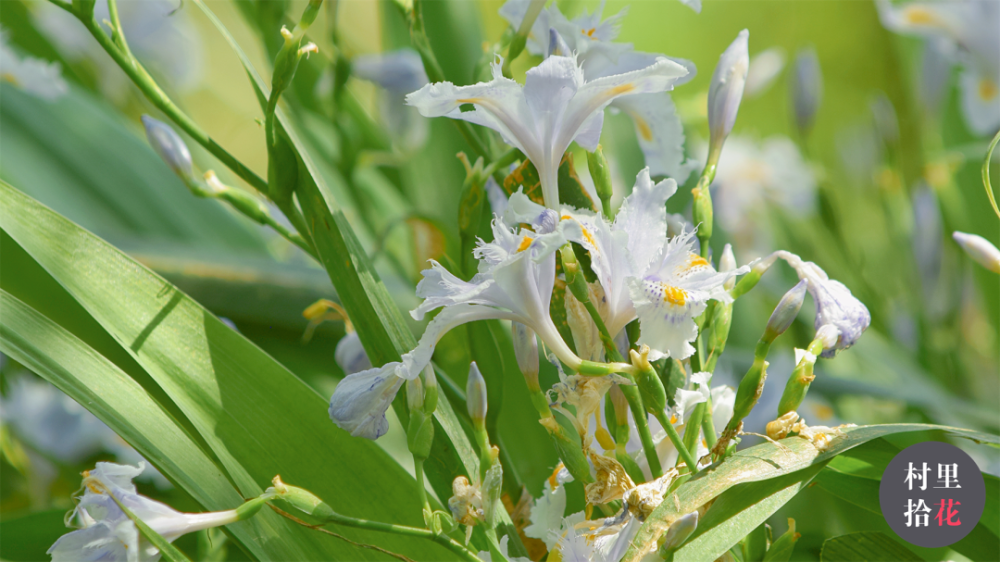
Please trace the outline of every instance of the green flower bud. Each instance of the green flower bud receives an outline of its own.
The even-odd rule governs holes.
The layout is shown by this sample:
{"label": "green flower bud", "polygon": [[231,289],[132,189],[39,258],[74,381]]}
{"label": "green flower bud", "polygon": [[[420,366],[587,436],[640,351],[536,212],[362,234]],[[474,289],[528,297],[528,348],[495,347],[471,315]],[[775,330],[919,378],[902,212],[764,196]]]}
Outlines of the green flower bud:
{"label": "green flower bud", "polygon": [[755,287],[763,275],[776,260],[777,258],[773,255],[760,261],[745,275],[744,275],[730,292],[730,295],[735,299],[745,294]]}
{"label": "green flower bud", "polygon": [[475,362],[470,363],[470,369],[467,382],[466,397],[468,412],[473,423],[477,428],[484,427],[487,410],[487,390],[486,383]]}
{"label": "green flower bud", "polygon": [[549,434],[558,455],[570,474],[578,481],[585,484],[595,481],[590,473],[590,464],[583,451],[581,443],[574,433],[573,438],[568,437],[565,431],[553,416],[541,418],[540,422]]}
{"label": "green flower bud", "polygon": [[697,235],[699,239],[706,241],[711,238],[713,227],[713,206],[709,187],[710,181],[703,181],[706,179],[703,175],[702,181],[692,191],[693,198],[692,217],[695,224],[698,228]]}
{"label": "green flower bud", "polygon": [[592,153],[588,153],[588,168],[594,183],[597,194],[601,200],[605,216],[611,218],[610,200],[613,192],[610,170],[608,163],[603,153],[602,145],[598,145],[597,149]]}
{"label": "green flower bud", "polygon": [[528,387],[530,391],[540,390],[538,379],[539,367],[539,358],[537,340],[534,332],[526,326],[518,322],[512,322],[512,338],[515,355],[519,368],[525,378]]}
{"label": "green flower bud", "polygon": [[418,410],[422,411],[424,403],[424,396],[423,385],[419,377],[406,381],[406,394],[408,407],[411,412]]}
{"label": "green flower bud", "polygon": [[430,416],[435,411],[438,402],[439,390],[436,378],[436,373],[432,365],[429,365],[424,371],[424,396],[423,411]]}
{"label": "green flower bud", "polygon": [[426,414],[421,408],[411,411],[409,423],[407,430],[407,446],[413,456],[419,459],[425,459],[429,457],[434,435],[434,431],[433,416]]}
{"label": "green flower bud", "polygon": [[655,416],[663,416],[667,405],[666,393],[660,378],[648,361],[649,347],[644,345],[639,352],[630,349],[630,356],[633,364],[639,371],[637,379],[637,384],[642,401],[647,411]]}
{"label": "green flower bud", "polygon": [[764,339],[768,341],[773,342],[777,337],[788,329],[797,316],[804,301],[805,295],[809,284],[808,280],[804,279],[798,283],[782,297],[768,321],[765,331]]}
{"label": "green flower bud", "polygon": [[337,514],[331,507],[322,500],[307,490],[294,486],[288,485],[282,482],[279,475],[274,477],[272,481],[273,487],[268,490],[274,492],[277,498],[281,499],[297,509],[311,516],[322,520],[326,520],[336,518]]}

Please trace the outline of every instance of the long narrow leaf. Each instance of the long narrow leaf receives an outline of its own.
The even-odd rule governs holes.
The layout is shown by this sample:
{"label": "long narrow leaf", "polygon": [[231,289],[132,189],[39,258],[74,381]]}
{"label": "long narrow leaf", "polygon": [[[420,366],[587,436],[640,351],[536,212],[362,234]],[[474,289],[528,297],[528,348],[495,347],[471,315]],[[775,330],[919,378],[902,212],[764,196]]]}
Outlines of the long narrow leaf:
{"label": "long narrow leaf", "polygon": [[[335,503],[345,513],[370,519],[419,525],[420,505],[413,486],[399,485],[412,479],[375,444],[350,437],[328,421],[325,401],[301,381],[191,299],[114,248],[7,185],[0,182],[0,226],[80,302],[89,313],[128,350],[179,407],[224,466],[243,497],[257,497],[276,474]],[[273,559],[371,558],[376,555],[279,519],[272,531],[258,536]],[[387,549],[408,553],[441,553],[435,544],[344,528],[342,535],[365,544],[377,541]],[[273,521],[277,514],[261,514]]]}

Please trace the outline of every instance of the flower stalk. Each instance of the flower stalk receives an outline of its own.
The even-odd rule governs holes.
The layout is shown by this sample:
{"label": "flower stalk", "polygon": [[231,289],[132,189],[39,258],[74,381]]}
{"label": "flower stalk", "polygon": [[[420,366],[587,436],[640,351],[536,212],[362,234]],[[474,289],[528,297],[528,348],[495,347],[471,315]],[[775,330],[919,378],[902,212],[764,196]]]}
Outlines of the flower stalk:
{"label": "flower stalk", "polygon": [[[461,559],[470,562],[481,562],[476,555],[457,541],[444,534],[436,534],[432,530],[354,518],[337,513],[325,502],[307,490],[286,484],[280,480],[280,476],[276,476],[273,481],[274,486],[268,490],[275,492],[275,498],[283,500],[293,507],[326,524],[335,524],[431,540],[450,550]],[[289,515],[277,509],[280,514]]]}
{"label": "flower stalk", "polygon": [[[608,331],[598,311],[590,301],[585,278],[579,271],[579,265],[571,245],[567,244],[560,249],[567,286],[576,298],[584,305],[599,331],[606,355],[616,364],[624,364],[624,360]],[[621,389],[627,400],[635,418],[637,428],[652,475],[656,478],[662,476],[662,469],[648,425],[646,412],[638,389],[635,385],[635,367],[630,365],[631,369],[618,371],[633,385],[623,385]]]}

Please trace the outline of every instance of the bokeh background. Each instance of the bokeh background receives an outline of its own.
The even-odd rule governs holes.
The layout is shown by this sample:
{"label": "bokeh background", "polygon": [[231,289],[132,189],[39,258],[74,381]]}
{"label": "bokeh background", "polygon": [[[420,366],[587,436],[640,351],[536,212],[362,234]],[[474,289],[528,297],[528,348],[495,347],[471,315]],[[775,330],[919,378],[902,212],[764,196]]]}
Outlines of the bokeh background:
{"label": "bokeh background", "polygon": [[[716,187],[717,218],[727,193],[760,192],[716,228],[713,251],[732,241],[741,263],[776,249],[788,249],[820,265],[870,307],[873,325],[857,345],[833,361],[821,361],[804,417],[814,424],[931,422],[991,431],[1000,430],[1000,286],[997,276],[972,263],[951,239],[952,230],[976,233],[997,244],[1000,222],[989,206],[979,175],[988,140],[970,131],[960,110],[956,69],[949,76],[940,105],[928,106],[920,91],[922,41],[885,30],[873,1],[706,1],[699,15],[677,1],[642,0],[604,5],[605,17],[628,7],[619,38],[642,50],[692,60],[699,74],[672,94],[685,127],[688,156],[702,159],[707,138],[706,95],[714,63],[740,30],[749,29],[751,57],[770,48],[787,62],[770,84],[745,98],[721,165],[732,167]],[[324,271],[298,249],[215,202],[194,198],[147,146],[139,118],[144,112],[162,118],[72,17],[41,1],[3,0],[0,10],[5,49],[58,64],[66,91],[53,100],[31,95],[10,80],[0,81],[0,177],[137,258],[219,315],[327,397],[344,374],[333,358],[344,324],[329,321],[305,344],[303,309],[319,298],[337,299]],[[389,0],[340,0],[336,17],[326,8],[308,35],[320,49],[302,68],[290,95],[311,145],[324,155],[323,173],[401,308],[414,308],[413,287],[427,258],[461,263],[456,218],[465,171],[456,153],[469,150],[451,121],[440,119],[417,125],[416,142],[402,142],[385,131],[388,97],[376,85],[353,77],[335,85],[331,62],[408,46],[407,25]],[[65,529],[62,522],[81,471],[95,460],[136,458],[71,403],[11,360],[2,363],[3,425],[0,471],[0,559],[36,560]],[[198,8],[179,0],[124,1],[121,15],[133,50],[184,110],[223,146],[265,178],[267,161],[259,106],[237,56]],[[498,1],[437,0],[426,3],[426,27],[447,78],[466,85],[479,78],[484,58],[507,28]],[[793,516],[802,535],[794,559],[816,560],[823,539],[850,531],[887,528],[881,518],[811,487],[771,519],[777,535]],[[284,13],[301,14],[304,1],[208,2],[262,73],[268,75]],[[795,276],[777,265],[753,294],[736,304],[731,340],[718,369],[732,385],[745,370],[766,318]],[[518,468],[521,481],[536,495],[556,459],[527,402],[522,380],[507,380],[499,428],[505,445],[538,453]],[[19,287],[38,309],[72,322],[78,304],[28,266],[16,244],[4,233],[2,279],[6,287]],[[803,48],[815,48],[823,75],[822,101],[812,130],[804,136],[795,126],[790,97],[793,58]],[[602,141],[614,172],[616,200],[627,194],[644,161],[627,115],[607,115]],[[792,346],[808,344],[813,327],[801,319],[775,349],[762,405],[748,423],[748,430],[762,433],[792,367]],[[464,332],[456,330],[440,346],[435,359],[462,388],[469,358]],[[186,536],[179,544],[199,559],[245,559],[239,548],[226,548],[224,534]],[[155,478],[144,481],[139,490],[185,511],[200,510],[184,493]],[[406,467],[404,434],[397,424],[380,443]],[[215,169],[230,184],[240,183],[197,145],[189,143],[200,170]],[[966,446],[984,471],[1000,475],[1000,458],[981,447]],[[692,178],[668,204],[669,211],[689,215]],[[71,456],[39,427],[75,442],[94,442]],[[557,2],[569,17],[597,8],[597,2]],[[512,67],[518,80],[539,59],[522,55]],[[779,159],[765,157],[761,147],[773,142],[789,147]],[[929,559],[962,559],[956,552],[920,550]],[[588,183],[584,152],[574,147],[579,175]],[[335,115],[332,90],[341,86],[347,101]],[[803,170],[789,186],[781,172],[790,168]],[[924,436],[888,439],[899,447]],[[93,329],[81,319],[77,330]]]}

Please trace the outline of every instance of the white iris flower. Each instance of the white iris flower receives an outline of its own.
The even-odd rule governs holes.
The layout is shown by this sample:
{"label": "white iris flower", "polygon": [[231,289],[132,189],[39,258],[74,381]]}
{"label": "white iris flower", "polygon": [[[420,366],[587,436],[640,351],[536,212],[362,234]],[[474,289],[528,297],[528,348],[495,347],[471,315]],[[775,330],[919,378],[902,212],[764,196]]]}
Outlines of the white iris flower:
{"label": "white iris flower", "polygon": [[558,232],[552,232],[556,224],[553,211],[543,209],[541,216],[533,225],[535,230],[513,230],[498,218],[493,223],[494,242],[480,242],[474,253],[480,261],[479,273],[467,282],[455,276],[434,260],[415,290],[425,301],[410,313],[417,321],[435,309],[444,308],[428,325],[416,348],[403,356],[401,361],[349,375],[339,383],[331,399],[329,413],[335,424],[355,435],[377,440],[388,428],[385,412],[405,380],[414,379],[429,364],[436,344],[446,332],[460,325],[477,320],[504,319],[521,323],[534,331],[554,355],[573,370],[580,368],[581,360],[563,341],[549,314],[549,305],[555,278],[555,250],[564,242]]}
{"label": "white iris flower", "polygon": [[[747,266],[723,273],[717,272],[708,261],[694,253],[694,231],[687,231],[668,239],[665,202],[676,192],[677,184],[672,178],[653,184],[647,167],[638,174],[632,193],[624,201],[613,223],[609,224],[603,216],[566,206],[561,209],[558,234],[582,246],[590,253],[591,267],[603,289],[604,299],[598,308],[613,339],[634,319],[639,318],[642,334],[638,343],[651,347],[650,360],[668,356],[678,359],[688,358],[695,350],[690,344],[697,336],[697,328],[693,319],[703,311],[709,299],[726,301],[730,298],[723,286],[726,280],[749,271]],[[542,208],[522,194],[513,194],[507,216],[509,221],[524,221],[541,213]]]}
{"label": "white iris flower", "polygon": [[160,558],[160,552],[141,536],[137,528],[108,494],[112,494],[147,525],[170,542],[185,534],[238,521],[236,510],[191,514],[178,512],[166,505],[138,494],[132,480],[145,470],[142,461],[137,467],[99,462],[94,470],[84,473],[85,494],[80,498],[74,514],[83,524],[82,528],[60,537],[47,552],[54,562],[73,562],[81,560],[98,560],[114,562],[152,562]]}
{"label": "white iris flower", "polygon": [[[694,64],[689,61],[651,53],[634,51],[632,43],[615,43],[626,8],[602,21],[603,3],[592,14],[584,13],[571,20],[565,17],[555,4],[543,11],[533,25],[527,44],[528,51],[535,55],[544,56],[576,54],[587,81],[647,68],[663,57],[687,68],[688,72],[672,85],[680,85],[694,78],[696,71]],[[697,165],[695,160],[685,159],[683,127],[671,97],[665,91],[617,98],[610,105],[611,111],[622,111],[633,120],[639,144],[652,175],[672,177],[682,184]],[[515,27],[519,26],[524,13],[523,0],[510,0],[500,9],[500,14]]]}
{"label": "white iris flower", "polygon": [[[559,164],[565,152],[573,141],[591,152],[596,149],[603,124],[603,111],[615,98],[669,91],[677,80],[689,73],[684,67],[663,57],[643,68],[585,81],[583,70],[575,56],[551,56],[528,72],[523,86],[503,76],[499,61],[492,64],[493,80],[469,86],[456,86],[449,82],[430,84],[407,96],[407,103],[416,107],[426,118],[443,116],[464,120],[491,128],[500,133],[505,142],[521,150],[538,169],[545,205],[553,209],[559,206],[557,175]],[[463,104],[475,106],[472,111],[462,111]]]}
{"label": "white iris flower", "polygon": [[[887,28],[898,33],[922,37],[937,42],[936,48],[948,47],[953,57],[963,68],[958,82],[961,90],[961,105],[967,126],[974,133],[981,136],[993,135],[1000,125],[1000,32],[1000,3],[992,0],[916,1],[894,6],[887,0],[879,0],[877,4],[882,22]],[[947,79],[947,74],[940,74],[941,79]]]}

